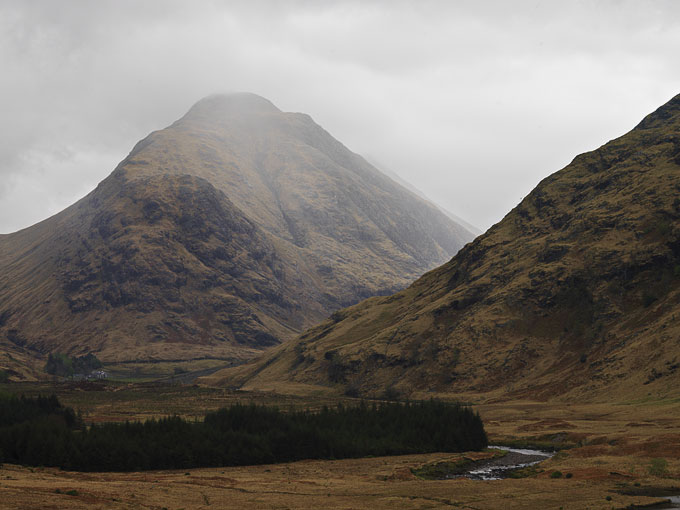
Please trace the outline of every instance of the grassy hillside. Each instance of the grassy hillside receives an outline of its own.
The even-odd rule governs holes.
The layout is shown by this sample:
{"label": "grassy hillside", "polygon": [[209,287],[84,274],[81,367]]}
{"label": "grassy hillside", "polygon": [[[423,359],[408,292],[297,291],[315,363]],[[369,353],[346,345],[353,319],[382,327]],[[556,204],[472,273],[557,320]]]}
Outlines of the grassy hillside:
{"label": "grassy hillside", "polygon": [[373,298],[341,311],[288,344],[243,367],[224,371],[207,380],[212,383],[287,391],[314,391],[321,389],[358,395],[486,392],[489,396],[599,398],[678,394],[680,348],[680,95],[647,117],[629,133],[592,152],[578,156],[569,166],[545,179],[499,223],[460,251],[451,261],[423,276],[407,289],[388,297]]}

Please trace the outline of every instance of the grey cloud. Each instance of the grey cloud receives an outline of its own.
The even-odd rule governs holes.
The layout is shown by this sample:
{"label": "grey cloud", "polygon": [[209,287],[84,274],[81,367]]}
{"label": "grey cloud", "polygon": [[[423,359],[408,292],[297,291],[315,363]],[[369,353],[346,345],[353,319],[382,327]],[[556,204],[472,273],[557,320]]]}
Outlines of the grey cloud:
{"label": "grey cloud", "polygon": [[214,92],[249,91],[265,96],[283,110],[306,112],[353,151],[370,154],[453,212],[484,229],[499,219],[542,179],[567,164],[577,153],[590,150],[633,127],[643,116],[680,91],[680,69],[676,64],[680,38],[680,4],[672,1],[604,1],[600,2],[506,1],[450,2],[446,1],[236,2],[208,1],[5,1],[0,4],[0,59],[3,63],[0,101],[0,233],[28,226],[71,204],[105,177],[140,138],[173,122],[200,98]]}

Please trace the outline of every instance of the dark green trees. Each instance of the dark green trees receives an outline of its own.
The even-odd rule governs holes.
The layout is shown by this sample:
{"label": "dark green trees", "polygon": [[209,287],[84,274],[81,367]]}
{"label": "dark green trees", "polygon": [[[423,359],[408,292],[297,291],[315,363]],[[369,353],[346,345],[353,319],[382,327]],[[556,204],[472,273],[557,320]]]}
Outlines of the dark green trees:
{"label": "dark green trees", "polygon": [[468,408],[435,401],[416,403],[361,404],[351,407],[323,408],[320,412],[298,411],[284,413],[275,408],[249,405],[237,405],[207,414],[203,422],[189,422],[179,417],[120,424],[108,423],[82,428],[71,409],[62,407],[55,397],[31,399],[13,397],[0,400],[0,448],[7,462],[34,465],[46,465],[86,471],[120,471],[240,465],[285,462],[304,459],[343,458],[443,451],[451,452],[482,449],[488,444],[480,417]]}
{"label": "dark green trees", "polygon": [[90,353],[86,355],[78,357],[70,357],[64,354],[58,353],[50,353],[44,369],[48,374],[64,377],[70,377],[79,374],[84,377],[94,370],[102,367],[102,363],[94,354]]}

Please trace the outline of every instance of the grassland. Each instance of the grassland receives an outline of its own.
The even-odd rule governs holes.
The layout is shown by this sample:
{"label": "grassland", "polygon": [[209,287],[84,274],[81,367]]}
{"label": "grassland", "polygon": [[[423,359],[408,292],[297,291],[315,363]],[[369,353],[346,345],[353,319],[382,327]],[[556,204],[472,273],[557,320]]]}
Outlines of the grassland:
{"label": "grassland", "polygon": [[86,422],[115,422],[176,415],[191,419],[198,419],[204,417],[206,411],[214,410],[237,402],[276,405],[283,409],[317,408],[352,399],[339,399],[322,395],[301,397],[276,395],[268,392],[245,392],[194,385],[169,384],[156,382],[69,382],[51,383],[39,382],[0,384],[0,391],[6,391],[29,396],[56,394],[64,405],[81,412]]}
{"label": "grassland", "polygon": [[[381,508],[570,509],[620,509],[662,501],[668,493],[680,494],[680,402],[674,399],[592,404],[526,401],[486,402],[479,400],[475,407],[483,417],[491,441],[496,444],[539,445],[563,448],[555,457],[540,464],[524,478],[494,481],[446,480],[421,480],[410,471],[427,464],[484,458],[492,452],[416,455],[336,461],[309,461],[267,466],[181,471],[87,474],[5,465],[0,471],[1,508],[149,508],[153,509],[264,508]],[[0,389],[32,394],[46,393],[53,389],[65,404],[81,409],[87,421],[138,419],[172,414],[193,417],[236,401],[276,404],[284,408],[316,407],[338,401],[322,394],[299,397],[201,387],[152,383],[138,384],[108,383],[101,385],[56,384],[1,385]],[[552,478],[557,470],[564,476]]]}

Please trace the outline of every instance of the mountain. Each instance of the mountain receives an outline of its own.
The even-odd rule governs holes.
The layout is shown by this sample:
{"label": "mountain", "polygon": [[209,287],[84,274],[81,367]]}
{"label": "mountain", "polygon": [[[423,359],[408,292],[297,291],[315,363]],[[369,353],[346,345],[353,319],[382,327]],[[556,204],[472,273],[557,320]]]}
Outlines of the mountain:
{"label": "mountain", "polygon": [[196,103],[180,121],[141,140],[108,178],[79,202],[41,223],[12,234],[0,236],[0,344],[9,357],[5,368],[25,364],[25,358],[55,351],[75,355],[93,352],[105,361],[182,359],[204,357],[242,358],[287,339],[327,317],[333,311],[373,295],[392,293],[455,254],[473,235],[414,194],[390,180],[323,130],[308,115],[282,112],[267,100],[252,93],[211,96]]}
{"label": "mountain", "polygon": [[393,180],[405,188],[432,204],[457,224],[462,226],[467,230],[476,236],[482,233],[480,229],[461,218],[440,205],[433,202],[421,191],[412,184],[399,176],[395,171],[380,163],[375,159],[371,157],[365,156],[368,162],[369,162],[376,168]]}
{"label": "mountain", "polygon": [[517,207],[443,266],[429,272],[406,289],[388,297],[375,297],[333,314],[330,319],[248,365],[216,373],[208,382],[243,387],[299,392],[323,389],[355,395],[484,394],[488,397],[544,398],[647,398],[648,394],[678,396],[680,369],[680,96],[674,97],[627,134],[573,160],[571,164],[543,180]]}

